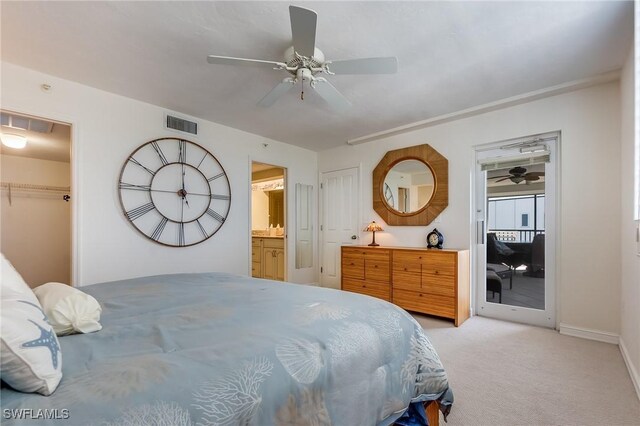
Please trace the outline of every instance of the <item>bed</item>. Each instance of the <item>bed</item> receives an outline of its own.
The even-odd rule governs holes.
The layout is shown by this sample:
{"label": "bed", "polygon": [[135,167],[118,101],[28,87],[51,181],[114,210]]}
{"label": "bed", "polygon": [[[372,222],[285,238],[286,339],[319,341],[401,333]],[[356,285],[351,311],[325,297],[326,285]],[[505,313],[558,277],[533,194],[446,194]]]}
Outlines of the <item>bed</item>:
{"label": "bed", "polygon": [[403,310],[389,303],[366,296],[334,290],[244,277],[222,273],[154,276],[81,287],[102,304],[102,331],[60,337],[63,365],[63,380],[53,395],[24,394],[5,387],[0,391],[5,425],[14,423],[6,420],[6,410],[27,409],[35,420],[15,424],[64,424],[58,419],[68,417],[68,424],[99,425],[391,425],[410,407],[425,403],[432,425],[437,422],[437,408],[447,415],[453,401],[446,374],[437,354],[419,324]]}

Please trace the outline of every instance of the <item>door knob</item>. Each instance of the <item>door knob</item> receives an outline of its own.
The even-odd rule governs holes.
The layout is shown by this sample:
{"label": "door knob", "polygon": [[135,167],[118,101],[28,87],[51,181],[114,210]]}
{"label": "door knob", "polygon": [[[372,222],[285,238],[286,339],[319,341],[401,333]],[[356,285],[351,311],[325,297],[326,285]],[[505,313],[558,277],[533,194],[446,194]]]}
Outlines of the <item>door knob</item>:
{"label": "door knob", "polygon": [[351,238],[352,240],[356,240],[357,238],[357,236],[356,235],[352,235]]}

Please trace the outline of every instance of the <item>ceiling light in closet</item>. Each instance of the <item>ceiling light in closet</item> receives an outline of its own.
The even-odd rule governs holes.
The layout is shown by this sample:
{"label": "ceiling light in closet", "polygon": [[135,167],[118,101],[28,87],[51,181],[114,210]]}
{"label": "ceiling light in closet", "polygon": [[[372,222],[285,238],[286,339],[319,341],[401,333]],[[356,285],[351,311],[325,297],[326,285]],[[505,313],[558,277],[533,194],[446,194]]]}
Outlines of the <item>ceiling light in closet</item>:
{"label": "ceiling light in closet", "polygon": [[27,142],[27,138],[23,136],[12,134],[6,134],[2,133],[0,137],[2,144],[8,147],[18,149],[22,149],[26,147]]}

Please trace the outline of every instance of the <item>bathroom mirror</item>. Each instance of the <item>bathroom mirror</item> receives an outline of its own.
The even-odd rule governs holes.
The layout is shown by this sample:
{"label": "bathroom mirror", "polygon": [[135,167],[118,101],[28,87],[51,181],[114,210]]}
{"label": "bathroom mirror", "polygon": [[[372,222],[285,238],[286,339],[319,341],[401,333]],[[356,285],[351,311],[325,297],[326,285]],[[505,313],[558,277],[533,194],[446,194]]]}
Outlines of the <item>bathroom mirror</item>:
{"label": "bathroom mirror", "polygon": [[313,226],[312,228],[313,219],[312,215],[313,209],[313,186],[298,183],[295,187],[296,216],[295,255],[295,265],[296,269],[309,268],[313,266]]}
{"label": "bathroom mirror", "polygon": [[448,160],[429,145],[425,144],[391,151],[388,151],[373,171],[373,208],[388,225],[420,226],[430,224],[448,205]]}

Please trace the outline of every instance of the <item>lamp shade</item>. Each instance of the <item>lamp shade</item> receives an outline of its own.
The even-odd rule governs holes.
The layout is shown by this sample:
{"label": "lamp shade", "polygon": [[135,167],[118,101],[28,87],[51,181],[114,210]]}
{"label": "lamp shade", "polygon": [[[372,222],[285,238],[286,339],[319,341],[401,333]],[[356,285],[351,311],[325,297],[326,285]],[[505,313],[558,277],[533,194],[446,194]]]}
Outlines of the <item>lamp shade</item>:
{"label": "lamp shade", "polygon": [[372,232],[376,232],[383,231],[383,228],[378,224],[374,221],[373,221],[369,224],[368,224],[364,231]]}

